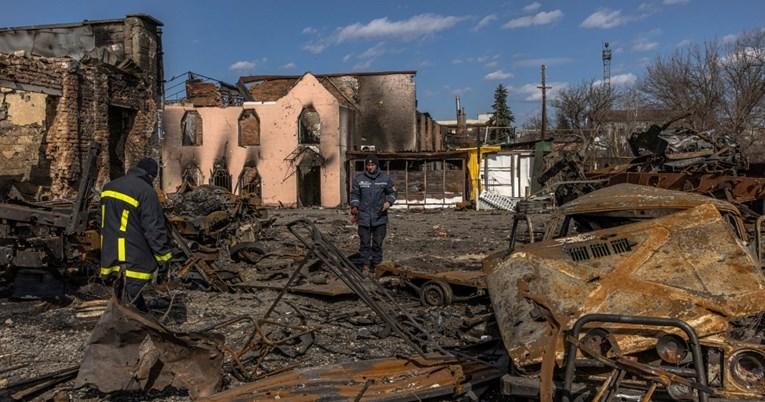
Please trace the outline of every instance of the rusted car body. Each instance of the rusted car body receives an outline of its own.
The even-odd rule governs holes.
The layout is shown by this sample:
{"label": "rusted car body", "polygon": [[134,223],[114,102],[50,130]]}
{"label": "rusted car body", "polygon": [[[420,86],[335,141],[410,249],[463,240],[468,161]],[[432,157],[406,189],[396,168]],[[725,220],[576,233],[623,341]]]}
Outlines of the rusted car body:
{"label": "rusted car body", "polygon": [[[765,280],[753,244],[748,237],[738,210],[730,203],[700,195],[622,183],[585,195],[559,208],[548,227],[544,240],[491,256],[484,263],[491,299],[504,344],[516,370],[505,378],[507,393],[515,395],[519,384],[531,384],[539,399],[607,400],[607,395],[645,400],[715,398],[735,400],[762,400],[765,395],[765,350],[761,312],[765,311]],[[595,315],[608,315],[618,319],[610,322],[592,322],[572,334],[576,321]],[[687,323],[692,336],[681,331],[681,326],[655,326],[640,317]],[[564,363],[576,372],[561,384]],[[695,336],[702,356],[693,361]]]}

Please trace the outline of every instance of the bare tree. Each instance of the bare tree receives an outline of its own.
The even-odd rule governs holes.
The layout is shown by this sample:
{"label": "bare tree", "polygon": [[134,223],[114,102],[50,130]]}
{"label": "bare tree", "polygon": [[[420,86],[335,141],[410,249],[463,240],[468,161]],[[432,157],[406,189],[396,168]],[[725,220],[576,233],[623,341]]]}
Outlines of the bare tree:
{"label": "bare tree", "polygon": [[765,32],[758,30],[740,35],[726,50],[726,56],[721,61],[722,76],[725,89],[723,96],[720,127],[724,132],[733,134],[743,147],[748,147],[759,138],[747,134],[747,130],[752,129],[754,125],[760,125],[763,118],[763,108],[765,101]]}
{"label": "bare tree", "polygon": [[586,81],[574,86],[568,87],[561,90],[552,102],[552,106],[556,109],[559,125],[565,125],[579,138],[582,144],[580,150],[585,161],[592,156],[592,149],[598,136],[602,134],[603,124],[616,98],[616,91],[596,81]]}
{"label": "bare tree", "polygon": [[686,116],[683,123],[696,130],[716,129],[718,133],[733,135],[745,149],[760,139],[752,134],[754,129],[761,126],[764,119],[765,101],[765,32],[757,30],[743,33],[732,43],[723,46],[717,41],[706,42],[703,46],[697,45],[678,50],[669,56],[659,57],[647,67],[646,73],[639,87],[649,98],[654,105],[668,111],[677,117]]}

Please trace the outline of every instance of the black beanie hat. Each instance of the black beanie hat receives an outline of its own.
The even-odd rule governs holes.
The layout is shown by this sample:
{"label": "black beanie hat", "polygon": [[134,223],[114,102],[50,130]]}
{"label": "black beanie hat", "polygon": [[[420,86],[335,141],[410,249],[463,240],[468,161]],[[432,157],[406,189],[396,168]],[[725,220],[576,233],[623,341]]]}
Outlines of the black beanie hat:
{"label": "black beanie hat", "polygon": [[158,171],[158,166],[157,162],[153,159],[149,158],[145,158],[140,160],[136,166],[136,167],[146,171],[149,176],[153,177],[157,177]]}
{"label": "black beanie hat", "polygon": [[373,163],[378,166],[379,166],[379,162],[378,157],[374,154],[369,154],[365,159],[365,165],[369,163]]}

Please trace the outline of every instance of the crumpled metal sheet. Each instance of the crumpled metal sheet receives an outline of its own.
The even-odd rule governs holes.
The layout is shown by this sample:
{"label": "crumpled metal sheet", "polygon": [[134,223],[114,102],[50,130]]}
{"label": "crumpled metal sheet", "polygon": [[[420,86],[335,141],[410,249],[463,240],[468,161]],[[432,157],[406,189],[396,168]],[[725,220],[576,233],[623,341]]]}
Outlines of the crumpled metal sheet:
{"label": "crumpled metal sheet", "polygon": [[[551,327],[569,330],[577,319],[587,314],[604,313],[638,316],[674,317],[689,323],[701,338],[723,333],[729,328],[730,320],[760,312],[765,304],[765,277],[754,260],[737,238],[713,204],[709,203],[661,218],[532,244],[518,250],[509,257],[495,259],[486,267],[489,292],[505,346],[515,363],[521,367],[541,362],[549,343]],[[636,336],[634,332],[616,336],[623,354],[639,352],[655,346],[655,339]],[[563,352],[563,339],[558,337],[555,356],[560,362]]]}
{"label": "crumpled metal sheet", "polygon": [[496,379],[503,374],[501,370],[482,363],[462,360],[451,356],[431,354],[422,357],[378,359],[299,369],[271,376],[255,382],[236,387],[204,399],[204,402],[247,402],[280,400],[297,401],[417,401],[436,397],[451,398],[462,395],[470,389],[470,385],[476,385]]}
{"label": "crumpled metal sheet", "polygon": [[222,377],[223,351],[224,337],[217,334],[175,333],[170,331],[155,320],[119,303],[113,298],[92,333],[76,381],[77,386],[92,385],[102,392],[161,390],[169,386],[187,390],[192,398],[202,397],[212,394],[219,389]]}

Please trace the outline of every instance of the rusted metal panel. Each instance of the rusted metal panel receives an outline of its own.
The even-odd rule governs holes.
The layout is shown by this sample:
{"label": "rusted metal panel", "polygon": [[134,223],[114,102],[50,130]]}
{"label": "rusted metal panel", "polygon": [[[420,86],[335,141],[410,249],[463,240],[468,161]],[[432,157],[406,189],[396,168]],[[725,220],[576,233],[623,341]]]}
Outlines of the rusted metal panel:
{"label": "rusted metal panel", "polygon": [[686,209],[708,203],[712,204],[721,211],[739,211],[732,203],[698,194],[632,184],[617,184],[582,196],[563,205],[556,211],[555,215],[560,216],[586,213],[646,209]]}
{"label": "rusted metal panel", "polygon": [[397,266],[390,262],[384,262],[375,267],[375,273],[377,277],[389,275],[393,275],[405,278],[414,278],[422,280],[442,280],[450,284],[472,287],[482,289],[486,289],[485,273],[481,271],[456,271],[434,272],[428,272],[417,270],[413,268]]}
{"label": "rusted metal panel", "polygon": [[[585,315],[602,313],[628,316],[669,317],[685,321],[695,330],[704,345],[714,345],[729,356],[748,347],[762,351],[763,347],[718,336],[732,329],[732,321],[760,313],[765,305],[765,278],[757,262],[721,215],[717,207],[731,205],[707,198],[710,202],[660,218],[531,244],[521,248],[508,257],[496,256],[485,264],[490,295],[505,346],[516,365],[522,367],[542,363],[552,333],[558,333],[554,348],[557,362],[561,362],[564,340],[561,333],[569,330],[576,320]],[[646,326],[620,327],[614,323],[604,327],[611,330],[624,356],[656,348],[656,330]],[[605,189],[593,194],[589,204],[578,198],[579,204],[567,211],[591,211],[617,203],[637,202],[638,198],[609,193]],[[718,393],[729,395],[753,395],[734,382],[726,382]],[[699,198],[690,193],[687,199],[675,199],[677,206],[691,207]],[[650,194],[642,198],[650,200]]]}
{"label": "rusted metal panel", "polygon": [[208,396],[218,390],[222,379],[223,349],[223,336],[214,334],[175,333],[168,330],[158,322],[118,303],[114,297],[110,303],[91,335],[76,381],[78,385],[92,384],[102,392],[161,390],[170,386],[188,390],[192,398]]}
{"label": "rusted metal panel", "polygon": [[259,381],[234,388],[201,400],[205,402],[271,401],[276,399],[294,401],[319,401],[342,400],[371,401],[417,401],[429,398],[442,397],[454,397],[464,394],[469,388],[468,384],[477,385],[497,378],[501,375],[501,371],[483,363],[461,361],[453,357],[440,355],[428,355],[424,357],[414,357],[406,359],[378,359],[294,370],[289,372],[268,377]]}
{"label": "rusted metal panel", "polygon": [[682,173],[636,173],[627,172],[614,175],[607,180],[609,184],[629,183],[675,190],[688,191],[703,194],[712,194],[718,192],[726,192],[725,196],[729,196],[732,201],[743,203],[765,198],[765,178],[741,176],[733,176],[710,174],[701,175]]}

